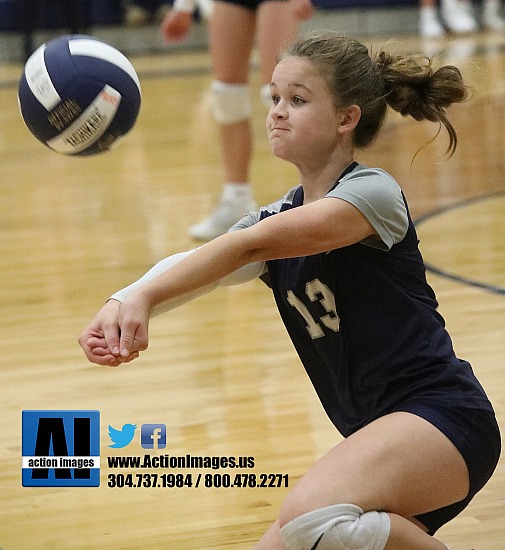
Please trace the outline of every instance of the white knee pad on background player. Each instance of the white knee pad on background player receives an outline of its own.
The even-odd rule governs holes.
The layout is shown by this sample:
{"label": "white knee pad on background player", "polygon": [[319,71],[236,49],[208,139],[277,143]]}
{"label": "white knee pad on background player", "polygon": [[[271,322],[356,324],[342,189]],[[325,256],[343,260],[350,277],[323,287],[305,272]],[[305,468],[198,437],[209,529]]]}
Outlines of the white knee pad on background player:
{"label": "white knee pad on background player", "polygon": [[365,512],[357,506],[349,504],[340,504],[319,509],[300,516],[286,524],[280,531],[283,541],[289,550],[384,550],[390,531],[390,518],[385,512]]}
{"label": "white knee pad on background player", "polygon": [[221,124],[230,124],[237,123],[250,118],[252,113],[251,104],[249,93],[249,86],[246,84],[227,83],[216,80],[211,84],[212,113],[216,121]]}

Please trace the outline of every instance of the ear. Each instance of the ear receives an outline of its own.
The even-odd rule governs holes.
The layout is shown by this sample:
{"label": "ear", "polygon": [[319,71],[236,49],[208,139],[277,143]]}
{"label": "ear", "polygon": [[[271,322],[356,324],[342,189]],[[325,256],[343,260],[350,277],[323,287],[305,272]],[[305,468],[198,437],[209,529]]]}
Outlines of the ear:
{"label": "ear", "polygon": [[339,110],[338,117],[339,115],[339,121],[338,132],[342,134],[350,133],[354,130],[358,123],[361,117],[361,110],[359,106],[354,104],[347,107]]}

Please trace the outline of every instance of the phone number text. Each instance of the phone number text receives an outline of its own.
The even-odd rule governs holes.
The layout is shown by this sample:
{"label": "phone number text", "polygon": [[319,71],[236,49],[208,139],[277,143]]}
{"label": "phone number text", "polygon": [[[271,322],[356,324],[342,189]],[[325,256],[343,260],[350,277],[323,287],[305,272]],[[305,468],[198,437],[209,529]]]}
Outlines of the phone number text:
{"label": "phone number text", "polygon": [[162,474],[152,473],[109,473],[108,478],[108,487],[115,488],[194,488],[202,487],[207,488],[277,488],[281,487],[285,488],[289,486],[289,474],[263,474],[245,473],[241,474],[215,473],[202,474],[184,473],[166,473]]}

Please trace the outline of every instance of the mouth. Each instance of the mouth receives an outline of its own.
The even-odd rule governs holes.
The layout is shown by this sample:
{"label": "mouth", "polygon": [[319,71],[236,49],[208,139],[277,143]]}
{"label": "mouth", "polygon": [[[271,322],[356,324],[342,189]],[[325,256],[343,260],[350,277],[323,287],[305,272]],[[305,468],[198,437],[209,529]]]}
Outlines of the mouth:
{"label": "mouth", "polygon": [[270,128],[270,133],[283,132],[285,132],[290,131],[287,128],[275,126],[275,127]]}

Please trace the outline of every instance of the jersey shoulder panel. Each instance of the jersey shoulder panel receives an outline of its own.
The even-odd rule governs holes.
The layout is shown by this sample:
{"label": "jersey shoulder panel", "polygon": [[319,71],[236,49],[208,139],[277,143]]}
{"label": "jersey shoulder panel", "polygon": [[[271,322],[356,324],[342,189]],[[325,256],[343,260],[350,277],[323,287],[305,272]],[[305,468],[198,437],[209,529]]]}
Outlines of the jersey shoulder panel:
{"label": "jersey shoulder panel", "polygon": [[363,244],[388,250],[395,244],[399,243],[406,235],[409,223],[407,208],[400,186],[392,176],[380,168],[369,168],[359,164],[354,170],[344,176],[338,183],[326,196],[339,198],[348,202],[360,210],[377,232],[381,240],[374,239],[367,239]]}

